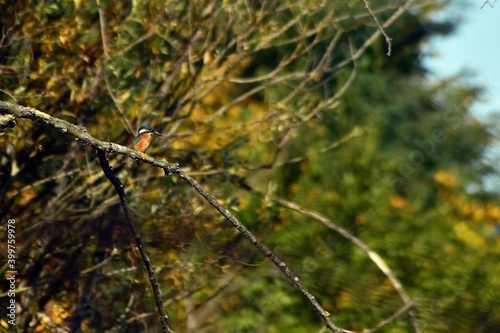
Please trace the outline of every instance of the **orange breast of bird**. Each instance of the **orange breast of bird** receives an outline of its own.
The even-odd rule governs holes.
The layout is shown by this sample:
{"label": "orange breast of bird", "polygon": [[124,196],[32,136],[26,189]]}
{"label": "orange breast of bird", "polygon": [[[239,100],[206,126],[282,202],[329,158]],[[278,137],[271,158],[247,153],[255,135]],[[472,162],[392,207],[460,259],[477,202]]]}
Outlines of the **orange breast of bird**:
{"label": "orange breast of bird", "polygon": [[149,134],[144,134],[142,135],[137,143],[134,147],[135,150],[140,152],[144,152],[148,147],[152,139],[152,135],[148,133]]}

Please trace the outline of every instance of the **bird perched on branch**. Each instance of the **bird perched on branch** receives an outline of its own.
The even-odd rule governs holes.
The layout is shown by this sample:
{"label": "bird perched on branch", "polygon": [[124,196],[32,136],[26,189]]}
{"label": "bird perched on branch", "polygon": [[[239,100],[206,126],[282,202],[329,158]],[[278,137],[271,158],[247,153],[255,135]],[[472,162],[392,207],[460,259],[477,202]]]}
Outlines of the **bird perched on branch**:
{"label": "bird perched on branch", "polygon": [[161,137],[163,137],[163,135],[152,128],[151,126],[147,125],[141,125],[138,130],[138,133],[134,141],[133,148],[137,151],[143,153],[149,146],[152,140],[153,133]]}

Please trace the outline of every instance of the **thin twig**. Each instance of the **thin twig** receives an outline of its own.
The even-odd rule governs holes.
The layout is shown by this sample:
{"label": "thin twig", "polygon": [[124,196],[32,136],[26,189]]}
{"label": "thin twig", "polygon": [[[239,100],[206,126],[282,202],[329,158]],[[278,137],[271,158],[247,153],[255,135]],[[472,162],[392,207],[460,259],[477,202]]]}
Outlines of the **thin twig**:
{"label": "thin twig", "polygon": [[[101,38],[104,55],[104,63],[102,66],[106,67],[110,60],[109,49],[106,32],[106,23],[105,19],[104,14],[100,0],[95,0],[98,7],[99,19],[101,31]],[[119,116],[124,126],[129,133],[132,134],[134,133],[130,123],[124,114],[124,111],[115,95],[112,90],[109,81],[108,75],[104,73],[105,81],[108,92],[119,112]],[[111,111],[115,114],[114,110]]]}
{"label": "thin twig", "polygon": [[384,37],[387,44],[388,48],[387,56],[390,56],[392,51],[392,46],[391,39],[387,34],[384,29],[379,22],[376,16],[372,10],[369,5],[369,3],[367,0],[363,0],[365,4],[365,8],[367,9],[374,20],[378,28]]}
{"label": "thin twig", "polygon": [[[352,56],[338,63],[332,70],[336,70],[345,66],[349,63],[354,61],[360,58],[364,53],[369,46],[379,37],[381,33],[380,29],[377,29],[363,44]],[[387,28],[399,18],[403,14],[409,9],[415,0],[407,0],[405,4],[398,7],[398,9],[381,25],[383,28]]]}
{"label": "thin twig", "polygon": [[362,333],[370,333],[374,332],[384,326],[395,320],[405,312],[409,310],[415,305],[415,301],[413,301],[406,304],[393,314],[389,317],[382,321],[376,326],[374,328],[368,329],[364,329]]}

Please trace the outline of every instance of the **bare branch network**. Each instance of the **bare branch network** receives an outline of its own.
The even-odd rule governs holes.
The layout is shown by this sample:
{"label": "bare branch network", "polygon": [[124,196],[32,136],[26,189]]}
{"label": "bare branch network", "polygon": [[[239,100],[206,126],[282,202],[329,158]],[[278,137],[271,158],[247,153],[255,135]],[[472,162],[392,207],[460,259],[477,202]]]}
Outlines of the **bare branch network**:
{"label": "bare branch network", "polygon": [[[82,144],[90,146],[98,151],[98,155],[104,172],[113,184],[119,195],[128,221],[132,220],[130,214],[123,191],[123,187],[107,163],[104,153],[110,153],[124,155],[136,160],[148,163],[164,170],[165,175],[176,174],[191,186],[238,230],[255,247],[276,265],[302,294],[324,321],[327,327],[336,333],[351,332],[336,326],[331,319],[329,314],[319,303],[316,298],[301,282],[298,276],[264,244],[259,240],[235,217],[195,180],[179,168],[177,164],[161,161],[114,143],[100,141],[92,136],[83,128],[35,109],[0,101],[0,114],[6,114],[14,117],[30,119],[47,127],[54,128],[62,133],[72,136]],[[153,288],[164,332],[171,332],[167,317],[163,311],[162,302],[150,263],[146,254],[142,252],[140,239],[138,240],[137,234],[131,227],[147,269]],[[8,127],[12,126],[12,119],[9,117]]]}

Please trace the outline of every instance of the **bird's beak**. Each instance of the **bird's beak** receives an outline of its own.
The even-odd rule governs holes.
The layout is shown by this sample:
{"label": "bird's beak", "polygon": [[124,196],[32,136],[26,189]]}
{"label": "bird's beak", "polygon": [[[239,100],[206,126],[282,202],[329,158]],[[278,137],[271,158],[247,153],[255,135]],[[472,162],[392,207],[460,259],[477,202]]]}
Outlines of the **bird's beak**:
{"label": "bird's beak", "polygon": [[163,137],[163,135],[155,130],[152,130],[153,133],[161,137]]}

